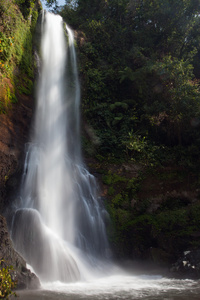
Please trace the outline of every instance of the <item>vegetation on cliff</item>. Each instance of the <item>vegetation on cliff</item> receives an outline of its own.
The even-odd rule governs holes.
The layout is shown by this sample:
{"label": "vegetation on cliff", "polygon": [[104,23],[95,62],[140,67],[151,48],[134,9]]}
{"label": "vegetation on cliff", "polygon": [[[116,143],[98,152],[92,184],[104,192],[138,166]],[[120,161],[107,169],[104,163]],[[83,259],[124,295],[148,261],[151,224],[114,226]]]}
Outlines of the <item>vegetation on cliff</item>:
{"label": "vegetation on cliff", "polygon": [[96,151],[105,156],[112,155],[131,158],[151,161],[151,156],[156,156],[156,161],[169,159],[167,152],[173,153],[178,151],[181,160],[187,150],[190,158],[197,157],[199,146],[199,120],[200,108],[198,60],[199,52],[199,1],[184,1],[155,0],[137,1],[122,0],[98,1],[80,1],[67,1],[67,5],[60,12],[79,33],[78,43],[80,64],[80,70],[83,87],[83,109],[84,117],[96,136],[98,141]]}
{"label": "vegetation on cliff", "polygon": [[[9,181],[13,174],[20,171],[20,160],[23,156],[24,144],[27,141],[28,131],[31,115],[31,108],[33,105],[33,83],[35,75],[35,64],[33,42],[38,15],[41,9],[41,5],[39,0],[30,1],[16,0],[1,0],[0,3],[0,127],[1,125],[0,135],[0,212],[2,212],[11,200],[11,195],[7,196],[12,186],[8,187]],[[12,184],[15,192],[19,186]]]}
{"label": "vegetation on cliff", "polygon": [[[79,0],[75,1],[67,0],[65,7],[58,10],[64,18],[77,32],[77,47],[79,54],[79,62],[82,87],[82,108],[85,131],[83,141],[84,149],[88,157],[94,156],[96,160],[90,163],[91,169],[98,173],[103,183],[103,193],[107,200],[107,204],[115,229],[110,229],[111,240],[118,254],[136,258],[148,258],[172,261],[184,250],[198,248],[200,244],[198,237],[200,222],[199,208],[200,204],[199,198],[200,117],[199,68],[200,42],[199,27],[200,19],[199,14],[200,6],[199,1],[146,0],[142,1],[120,0]],[[124,164],[129,166],[123,168]]]}
{"label": "vegetation on cliff", "polygon": [[6,113],[11,108],[12,104],[17,102],[21,94],[31,94],[32,92],[34,73],[33,46],[32,42],[34,29],[36,25],[39,10],[41,9],[40,1],[36,0],[29,1],[21,0],[6,0],[8,1],[1,0],[0,3],[0,113]]}

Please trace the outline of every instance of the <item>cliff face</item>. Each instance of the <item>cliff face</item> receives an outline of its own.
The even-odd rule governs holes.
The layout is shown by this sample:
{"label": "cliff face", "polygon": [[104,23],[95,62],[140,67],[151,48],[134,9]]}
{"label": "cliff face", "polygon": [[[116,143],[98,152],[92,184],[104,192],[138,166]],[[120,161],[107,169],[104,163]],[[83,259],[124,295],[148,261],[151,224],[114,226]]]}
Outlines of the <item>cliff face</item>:
{"label": "cliff face", "polygon": [[24,145],[28,140],[29,133],[31,121],[33,100],[31,96],[21,96],[18,104],[13,105],[12,109],[6,114],[1,114],[0,117],[0,178],[0,210],[3,212],[13,197],[14,193],[17,194],[17,191],[20,185],[20,180],[23,168],[24,154]]}
{"label": "cliff face", "polygon": [[181,257],[185,251],[197,251],[200,247],[200,212],[199,175],[197,171],[182,166],[174,165],[147,167],[141,164],[133,162],[120,163],[114,162],[93,160],[90,158],[88,162],[91,169],[91,173],[95,174],[101,184],[101,195],[105,200],[111,219],[111,224],[108,224],[108,229],[110,241],[117,259],[125,258],[130,260],[152,262],[160,266],[165,266],[169,267]]}
{"label": "cliff face", "polygon": [[1,266],[13,266],[12,278],[17,281],[17,288],[34,288],[39,287],[40,283],[36,276],[26,269],[26,263],[23,259],[14,249],[8,232],[7,223],[4,217],[1,216],[3,213],[9,221],[9,214],[11,209],[12,203],[18,195],[22,176],[25,152],[24,146],[29,139],[30,127],[34,102],[33,84],[35,77],[35,64],[33,46],[33,42],[38,15],[41,9],[41,4],[39,0],[34,0],[28,1],[23,4],[19,1],[9,0],[2,0],[0,4],[0,260],[4,260]]}

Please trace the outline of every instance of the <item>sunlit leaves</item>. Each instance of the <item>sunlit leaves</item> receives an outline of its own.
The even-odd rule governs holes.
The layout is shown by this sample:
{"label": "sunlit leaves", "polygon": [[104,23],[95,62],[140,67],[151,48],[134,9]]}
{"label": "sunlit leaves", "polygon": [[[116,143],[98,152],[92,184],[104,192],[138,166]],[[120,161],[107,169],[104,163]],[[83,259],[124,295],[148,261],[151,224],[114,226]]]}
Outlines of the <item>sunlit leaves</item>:
{"label": "sunlit leaves", "polygon": [[10,295],[16,295],[13,291],[13,290],[16,286],[16,282],[13,281],[11,277],[11,271],[14,269],[11,267],[3,267],[4,262],[1,259],[0,264],[0,298],[7,299],[8,299]]}

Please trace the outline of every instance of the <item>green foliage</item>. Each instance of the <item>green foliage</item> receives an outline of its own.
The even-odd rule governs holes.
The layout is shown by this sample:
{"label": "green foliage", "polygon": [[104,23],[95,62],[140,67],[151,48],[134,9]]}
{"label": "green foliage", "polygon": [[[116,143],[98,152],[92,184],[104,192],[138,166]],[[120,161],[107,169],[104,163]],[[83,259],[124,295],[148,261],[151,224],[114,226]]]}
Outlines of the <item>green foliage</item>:
{"label": "green foliage", "polygon": [[51,7],[54,6],[55,10],[58,6],[58,1],[56,0],[46,0],[46,3],[47,7]]}
{"label": "green foliage", "polygon": [[[139,171],[135,177],[131,177],[127,172],[117,173],[110,171],[103,175],[103,182],[107,187],[107,208],[111,217],[112,223],[114,228],[109,231],[110,241],[121,251],[120,255],[131,255],[133,250],[139,253],[146,251],[151,247],[161,248],[169,254],[170,251],[179,253],[187,248],[194,247],[199,247],[200,243],[195,238],[195,232],[198,232],[198,228],[200,223],[200,205],[198,200],[194,204],[186,193],[171,193],[167,196],[163,190],[163,197],[159,193],[158,198],[161,197],[158,208],[152,210],[154,203],[152,199],[141,195],[146,193],[143,189],[144,180],[150,181],[148,177],[155,176],[155,183],[161,187],[158,182],[163,182],[167,184],[171,182],[171,186],[182,183],[188,180],[188,174],[184,173],[182,168],[169,170],[158,168],[154,175],[152,168],[148,169],[143,167],[143,171]],[[176,242],[176,252],[173,248]],[[113,169],[117,170],[116,165]],[[154,195],[153,189],[151,194]]]}
{"label": "green foliage", "polygon": [[[199,139],[198,122],[200,118],[199,85],[193,74],[194,63],[198,62],[199,48],[199,2],[190,0],[184,1],[174,0],[154,0],[140,1],[116,0],[86,1],[78,0],[76,1],[67,1],[65,6],[61,12],[73,26],[81,30],[81,38],[78,42],[80,62],[80,69],[83,86],[83,108],[84,116],[94,129],[100,141],[97,150],[100,155],[111,154],[118,156],[144,160],[146,164],[156,164],[156,160],[163,156],[164,147],[173,147],[179,145],[183,147],[196,145]],[[197,121],[195,126],[193,120]]]}
{"label": "green foliage", "polygon": [[[153,99],[151,107],[145,106],[146,113],[152,126],[152,129],[157,127],[157,131],[164,136],[166,136],[166,141],[170,144],[185,144],[191,136],[192,132],[192,129],[188,137],[188,128],[191,128],[191,120],[194,118],[199,118],[199,109],[200,105],[199,88],[192,80],[192,66],[187,59],[186,61],[177,59],[173,59],[169,56],[165,56],[162,62],[154,65],[154,72],[156,72],[159,77],[159,87],[163,90],[159,92],[159,100],[156,94],[157,90],[155,88],[155,93],[152,95]],[[162,96],[161,100],[159,103],[160,96]],[[166,135],[167,132],[168,138]]]}
{"label": "green foliage", "polygon": [[2,103],[1,99],[0,102],[0,114],[5,114],[6,112],[4,103]]}
{"label": "green foliage", "polygon": [[16,3],[19,7],[25,19],[27,19],[30,15],[34,7],[35,1],[36,0],[16,0]]}
{"label": "green foliage", "polygon": [[112,173],[110,170],[107,175],[104,175],[102,179],[104,183],[108,185],[115,184],[121,182],[126,182],[126,178],[119,175],[115,173]]}
{"label": "green foliage", "polygon": [[14,38],[15,37],[6,37],[6,35],[2,32],[0,32],[0,59],[1,61],[5,61],[9,59],[11,55],[11,47],[13,46]]}
{"label": "green foliage", "polygon": [[18,90],[21,94],[25,94],[28,95],[32,94],[33,90],[33,84],[32,80],[26,79],[22,82],[24,83],[20,86],[18,86]]}
{"label": "green foliage", "polygon": [[0,271],[0,298],[4,299],[8,299],[10,295],[12,295],[16,296],[16,293],[13,292],[13,290],[16,286],[16,282],[15,282],[12,280],[10,272],[14,269],[13,268],[12,266],[8,267],[3,267],[3,262],[1,259],[0,264],[1,264]]}
{"label": "green foliage", "polygon": [[17,103],[18,101],[18,100],[15,94],[12,92],[11,91],[9,87],[7,87],[7,96],[8,100],[12,103]]}
{"label": "green foliage", "polygon": [[144,164],[152,167],[158,165],[162,163],[163,157],[163,152],[165,152],[166,154],[165,147],[161,145],[157,145],[148,138],[148,136],[142,136],[136,132],[131,131],[128,135],[127,140],[123,141],[124,146],[125,145],[126,149],[126,153],[129,158],[134,161],[139,161]]}
{"label": "green foliage", "polygon": [[[5,0],[2,4],[3,8],[1,24],[3,28],[2,32],[0,34],[0,60],[4,62],[4,66],[6,65],[10,67],[10,72],[12,73],[15,64],[19,65],[20,64],[23,70],[23,71],[27,72],[30,77],[30,72],[33,73],[29,69],[32,64],[32,35],[29,28],[34,28],[38,14],[37,9],[33,10],[33,23],[30,23],[30,21],[25,21],[16,6],[15,7],[11,1],[10,6]],[[35,1],[32,1],[30,5],[32,7]],[[11,75],[9,72],[5,72],[6,75]]]}
{"label": "green foliage", "polygon": [[146,138],[144,137],[146,136],[142,137],[139,135],[135,134],[134,135],[132,131],[130,132],[129,133],[129,140],[126,145],[128,150],[139,152],[144,152],[146,149],[148,144]]}
{"label": "green foliage", "polygon": [[185,209],[179,209],[177,210],[162,212],[154,217],[154,219],[153,230],[156,231],[156,234],[164,232],[166,236],[176,232],[178,229],[180,235],[180,227],[181,229],[185,228],[185,226],[189,225],[188,222],[187,214],[187,210]]}
{"label": "green foliage", "polygon": [[107,192],[109,200],[107,202],[107,208],[111,217],[114,228],[109,235],[112,242],[119,245],[123,241],[126,245],[127,239],[127,235],[129,232],[129,226],[132,220],[133,214],[133,210],[131,202],[132,202],[133,198],[137,198],[137,192],[140,190],[141,176],[129,178],[124,177],[119,174],[108,171],[108,173],[102,177],[104,184],[108,185],[108,192]]}
{"label": "green foliage", "polygon": [[[0,113],[6,113],[13,103],[17,103],[17,93],[19,92],[27,94],[31,94],[33,85],[32,81],[34,76],[33,49],[33,35],[37,20],[40,7],[38,0],[30,1],[16,0],[11,0],[7,1],[1,1],[0,8],[0,25],[1,29],[0,36]],[[24,14],[24,16],[22,15],[20,9]],[[20,6],[18,7],[15,3],[16,3]]]}
{"label": "green foliage", "polygon": [[36,10],[36,9],[32,11],[31,26],[31,31],[32,34],[33,36],[34,32],[36,25],[39,13],[39,9]]}
{"label": "green foliage", "polygon": [[[144,168],[160,165],[177,165],[195,169],[199,169],[200,145],[200,95],[199,91],[200,65],[200,33],[199,1],[187,0],[147,0],[143,1],[123,0],[68,0],[61,13],[77,32],[77,41],[79,56],[80,75],[82,84],[82,107],[84,118],[93,130],[98,141],[95,145],[95,151],[89,153],[100,158],[100,162],[111,157],[130,160],[140,163]],[[171,244],[177,242],[177,252],[183,251],[187,247],[199,247],[200,243],[193,235],[198,229],[200,223],[199,204],[188,203],[188,199],[179,197],[168,197],[157,211],[151,213],[151,198],[140,198],[142,177],[123,178],[120,173],[110,171],[103,176],[103,182],[107,187],[108,207],[115,229],[111,234],[112,241],[119,246],[123,243],[126,254],[133,249],[138,253],[157,246],[169,252]],[[179,182],[184,180],[178,172],[171,174],[166,174],[162,181],[173,180],[169,176],[176,176]]]}
{"label": "green foliage", "polygon": [[[197,232],[200,224],[199,203],[190,207],[190,209],[181,207],[173,210],[168,210],[150,214],[144,212],[139,214],[135,213],[130,214],[130,211],[119,208],[112,207],[111,212],[111,216],[115,224],[116,231],[113,234],[112,239],[119,245],[123,245],[126,247],[133,249],[142,248],[147,250],[151,247],[155,247],[159,245],[163,249],[168,252],[173,251],[173,255],[175,255],[174,249],[170,247],[175,244],[177,253],[181,253],[186,248],[194,247],[199,247],[200,243],[195,239],[195,232]],[[123,253],[127,253],[127,249],[123,249]],[[128,241],[128,245],[126,246],[127,241]]]}

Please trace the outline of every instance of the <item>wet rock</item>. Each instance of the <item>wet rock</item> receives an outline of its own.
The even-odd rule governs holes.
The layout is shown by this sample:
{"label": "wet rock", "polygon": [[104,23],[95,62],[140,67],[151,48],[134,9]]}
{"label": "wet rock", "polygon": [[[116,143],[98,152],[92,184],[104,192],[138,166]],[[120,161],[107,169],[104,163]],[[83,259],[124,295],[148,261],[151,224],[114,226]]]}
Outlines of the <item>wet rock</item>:
{"label": "wet rock", "polygon": [[13,280],[17,281],[17,288],[19,289],[23,289],[27,288],[31,289],[38,288],[40,287],[40,283],[39,280],[36,275],[26,268],[26,263],[24,259],[14,250],[13,245],[8,233],[7,224],[5,218],[0,215],[0,259],[3,260],[2,264],[4,267],[8,266],[12,266],[14,270],[13,270],[11,275]]}
{"label": "wet rock", "polygon": [[173,264],[170,270],[170,271],[173,275],[174,276],[180,278],[199,279],[200,279],[200,248],[199,250],[187,251],[184,252],[182,257],[179,258],[175,264]]}
{"label": "wet rock", "polygon": [[23,171],[24,154],[24,145],[27,141],[29,136],[29,132],[32,114],[33,99],[29,96],[23,95],[17,96],[19,103],[13,105],[11,109],[5,114],[0,114],[0,181],[0,213],[5,212],[9,205],[13,201],[13,197],[16,196],[21,180],[21,175]]}
{"label": "wet rock", "polygon": [[12,279],[17,281],[17,289],[38,289],[40,286],[40,282],[37,276],[28,269],[23,267],[22,268],[21,272],[18,272],[18,274],[15,270],[12,275]]}

